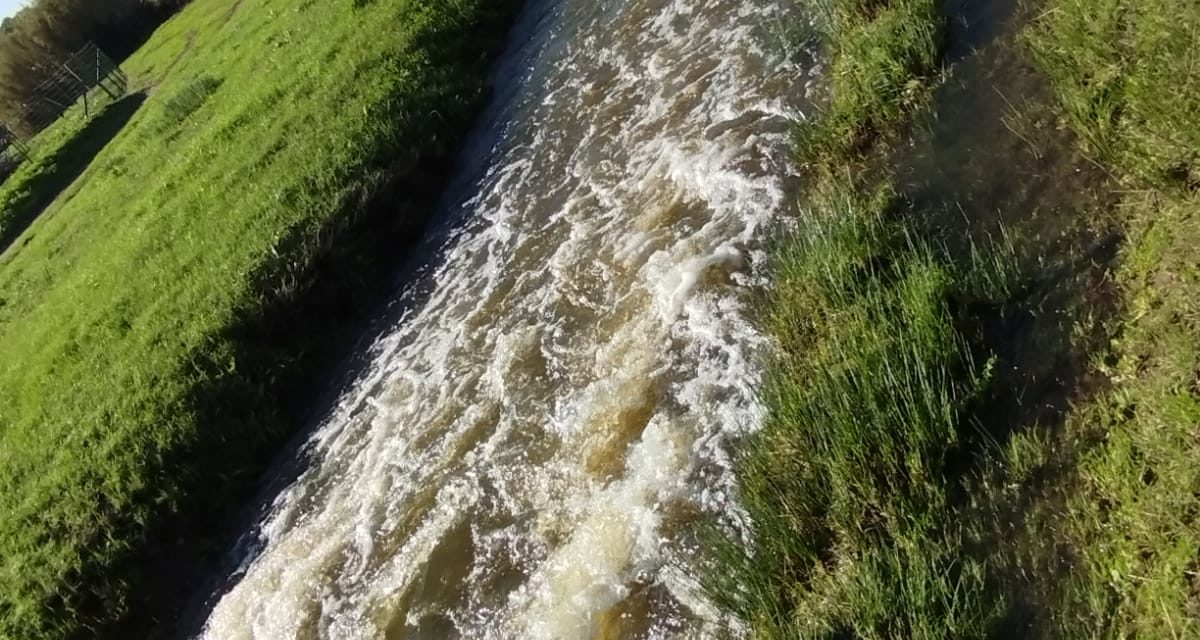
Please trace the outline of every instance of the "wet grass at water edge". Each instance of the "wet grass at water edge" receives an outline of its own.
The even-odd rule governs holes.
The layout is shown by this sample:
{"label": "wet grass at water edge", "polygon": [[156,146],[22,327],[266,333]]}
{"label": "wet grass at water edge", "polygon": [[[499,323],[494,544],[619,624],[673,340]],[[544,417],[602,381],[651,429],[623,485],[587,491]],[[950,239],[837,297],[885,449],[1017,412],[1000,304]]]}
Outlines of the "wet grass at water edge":
{"label": "wet grass at water edge", "polygon": [[966,553],[967,531],[951,514],[955,501],[951,461],[972,439],[969,412],[990,387],[993,361],[966,339],[963,329],[979,322],[970,309],[1002,305],[1016,279],[1009,247],[1003,240],[956,257],[928,233],[929,212],[914,211],[892,192],[890,177],[863,174],[870,155],[896,139],[911,110],[926,103],[944,45],[946,21],[935,1],[866,2],[846,0],[824,5],[824,36],[831,61],[829,103],[797,135],[797,156],[810,175],[799,218],[778,240],[773,259],[774,282],[762,306],[760,322],[778,344],[763,387],[769,413],[763,432],[746,443],[739,466],[743,503],[751,522],[751,545],[745,548],[736,534],[715,540],[715,565],[707,568],[710,591],[722,606],[748,624],[754,637],[982,637],[997,623],[1005,607],[988,592],[985,564]]}
{"label": "wet grass at water edge", "polygon": [[815,3],[817,34],[823,42],[830,65],[828,100],[816,117],[797,130],[796,155],[803,164],[821,163],[831,166],[859,157],[868,151],[878,138],[893,135],[909,111],[925,99],[930,80],[938,73],[941,53],[945,47],[946,21],[937,2],[929,0],[821,0]]}
{"label": "wet grass at water edge", "polygon": [[774,255],[774,286],[763,311],[763,324],[779,342],[776,358],[763,387],[770,413],[763,432],[750,443],[740,466],[743,504],[753,521],[754,546],[748,551],[735,540],[722,544],[714,592],[727,608],[751,623],[756,637],[783,638],[851,634],[857,637],[981,637],[1004,609],[986,593],[984,566],[966,553],[967,532],[952,515],[954,487],[947,484],[952,457],[972,439],[968,413],[991,383],[993,360],[978,360],[958,327],[978,321],[966,310],[1007,298],[1013,280],[1007,248],[989,246],[959,265],[941,247],[911,232],[904,219],[912,213],[885,192],[866,199],[854,185],[832,180],[821,185]]}
{"label": "wet grass at water edge", "polygon": [[[1096,226],[1101,237],[1067,233],[1057,244],[1016,234],[981,242],[978,220],[947,227],[945,211],[898,197],[890,170],[929,104],[928,92],[940,82],[941,37],[911,37],[946,25],[934,3],[843,1],[823,34],[832,61],[827,108],[798,134],[797,152],[811,182],[793,229],[782,233],[774,257],[775,278],[759,320],[778,342],[762,393],[770,413],[763,431],[744,445],[739,466],[751,540],[746,547],[735,529],[717,539],[708,584],[715,600],[748,625],[753,637],[983,638],[988,637],[1191,637],[1200,619],[1200,478],[1195,470],[1200,446],[1200,325],[1197,312],[1197,142],[1200,76],[1190,62],[1200,11],[1157,0],[1055,0],[1029,8],[1035,18],[1021,41],[1056,91],[1064,118],[1093,164],[1114,177],[1108,181],[1064,180],[1059,189],[1109,190],[1069,200],[1057,227]],[[1066,381],[1053,410],[1023,411],[1025,389],[1008,369],[1040,370],[1028,348],[1009,349],[1013,338],[1067,352],[1090,371]],[[1003,118],[1006,127],[1038,159],[1064,136],[1022,132],[1018,121],[1055,122],[1058,105],[1033,94],[1006,96],[1022,106]],[[996,318],[1041,317],[1045,299],[1064,298],[1075,326],[1063,334],[1060,321],[1029,320],[1019,332],[987,330]],[[1110,275],[1104,229],[1115,222],[1126,240]],[[1058,292],[1062,264],[1081,264],[1077,295]],[[1035,190],[1004,201],[1039,208]],[[1028,219],[1032,211],[999,212],[1005,221]],[[897,14],[914,23],[899,28]]]}

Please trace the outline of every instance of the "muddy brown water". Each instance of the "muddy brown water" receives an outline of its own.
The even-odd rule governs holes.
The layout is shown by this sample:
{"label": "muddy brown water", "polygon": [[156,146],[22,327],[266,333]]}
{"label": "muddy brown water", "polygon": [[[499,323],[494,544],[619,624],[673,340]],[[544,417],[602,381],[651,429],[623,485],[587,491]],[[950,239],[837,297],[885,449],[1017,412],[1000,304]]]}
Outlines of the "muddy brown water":
{"label": "muddy brown water", "polygon": [[734,510],[728,442],[756,428],[762,413],[755,394],[762,338],[747,320],[741,293],[762,283],[764,233],[788,208],[788,131],[802,112],[807,65],[797,64],[781,38],[782,26],[805,18],[799,3],[785,0],[530,2],[497,78],[497,100],[468,146],[467,161],[442,217],[452,221],[408,297],[405,314],[368,349],[370,364],[338,401],[306,444],[312,462],[276,498],[248,538],[233,580],[214,595],[203,638],[662,638],[710,633],[715,617],[678,562],[696,552],[689,539],[697,520]]}

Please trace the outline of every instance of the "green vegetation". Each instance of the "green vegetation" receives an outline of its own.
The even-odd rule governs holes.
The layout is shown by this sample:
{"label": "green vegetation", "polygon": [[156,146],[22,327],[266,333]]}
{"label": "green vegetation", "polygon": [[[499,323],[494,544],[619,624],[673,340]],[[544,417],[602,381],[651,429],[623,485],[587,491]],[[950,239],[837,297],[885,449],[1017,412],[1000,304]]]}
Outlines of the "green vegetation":
{"label": "green vegetation", "polygon": [[91,120],[85,120],[79,113],[72,113],[43,132],[35,139],[28,158],[0,185],[0,252],[7,248],[38,215],[83,172],[95,157],[132,117],[142,102],[142,96],[131,96],[115,103],[99,105],[99,111]]}
{"label": "green vegetation", "polygon": [[[124,627],[130,615],[151,616],[147,557],[185,555],[175,541],[204,542],[244,497],[261,465],[296,426],[316,370],[338,356],[386,283],[400,247],[417,235],[456,145],[482,101],[489,54],[498,49],[518,1],[378,0],[367,3],[272,0],[250,3],[196,0],[167,23],[125,64],[134,82],[149,92],[129,121],[87,164],[82,174],[0,258],[0,514],[0,638],[142,636]],[[42,203],[48,182],[61,187],[60,161],[80,157],[66,148],[94,135],[50,131],[27,170],[3,186],[5,234]]]}
{"label": "green vegetation", "polygon": [[221,80],[207,75],[203,75],[187,84],[166,100],[163,105],[163,111],[159,129],[164,130],[179,126],[190,116],[198,110],[221,85]]}
{"label": "green vegetation", "polygon": [[778,352],[763,387],[769,416],[762,432],[748,444],[739,466],[744,505],[753,524],[753,546],[747,550],[738,540],[717,540],[716,566],[709,568],[711,591],[723,606],[750,624],[755,637],[986,638],[1004,611],[1004,603],[987,592],[985,565],[967,554],[968,532],[953,512],[952,458],[972,440],[971,407],[990,384],[991,360],[978,361],[960,329],[978,321],[968,309],[998,304],[1008,297],[1014,277],[1007,245],[982,248],[959,260],[931,237],[924,212],[912,211],[891,193],[888,178],[858,178],[852,167],[896,133],[912,109],[922,103],[936,74],[946,24],[933,0],[899,0],[887,3],[846,0],[828,5],[825,36],[831,56],[831,100],[822,113],[799,132],[797,152],[813,176],[795,230],[781,238],[773,256],[774,283],[761,312],[761,323],[778,341]]}
{"label": "green vegetation", "polygon": [[1068,635],[1182,638],[1200,635],[1200,406],[1200,196],[1200,69],[1195,65],[1196,35],[1200,30],[1200,6],[1166,0],[1052,0],[1028,36],[1031,46],[1056,90],[1067,120],[1093,158],[1121,176],[1125,201],[1119,206],[1127,237],[1115,278],[1122,310],[1109,329],[1112,339],[1109,352],[1095,358],[1112,387],[1077,413],[1065,438],[1099,440],[1080,455],[1077,482],[1066,491],[1066,506],[1055,525],[1082,561],[1064,591],[1062,624]]}
{"label": "green vegetation", "polygon": [[964,229],[939,229],[937,212],[916,210],[893,195],[886,170],[898,138],[935,79],[939,36],[913,36],[945,25],[930,2],[833,1],[825,37],[832,60],[830,105],[798,135],[797,152],[811,174],[796,231],[784,233],[774,254],[775,281],[763,304],[760,322],[779,342],[763,390],[769,413],[763,432],[747,443],[739,466],[753,544],[722,536],[707,574],[714,597],[761,638],[1196,637],[1200,630],[1200,268],[1200,68],[1193,63],[1200,9],[1165,0],[1048,0],[1023,39],[1058,97],[1064,118],[1093,162],[1113,173],[1122,202],[1113,211],[1126,234],[1114,274],[1116,315],[1094,307],[1076,329],[1077,349],[1091,346],[1098,326],[1106,346],[1088,354],[1099,383],[1076,390],[1073,408],[1051,424],[1002,424],[1009,432],[994,431],[987,411],[1019,403],[989,354],[995,345],[980,328],[987,316],[1020,312],[1026,280],[1042,276],[1016,271],[1022,249],[1009,241],[958,251]]}
{"label": "green vegetation", "polygon": [[950,515],[951,492],[945,481],[950,454],[971,438],[964,416],[990,378],[990,362],[977,363],[956,326],[971,319],[960,311],[976,303],[1006,298],[1010,279],[1005,251],[990,263],[978,258],[957,266],[941,248],[912,233],[902,210],[885,194],[864,200],[855,187],[838,179],[821,183],[797,225],[775,252],[775,286],[762,315],[765,326],[779,341],[779,356],[764,385],[770,417],[740,466],[744,505],[755,524],[757,547],[748,555],[736,544],[721,544],[724,582],[714,585],[724,605],[752,623],[758,638],[821,637],[848,633],[865,638],[985,637],[1003,603],[984,598],[984,567],[966,557],[964,531]]}
{"label": "green vegetation", "polygon": [[946,35],[946,25],[938,3],[928,0],[821,0],[818,4],[818,27],[825,42],[830,65],[829,75],[831,79],[830,102],[815,121],[800,129],[798,156],[805,162],[838,163],[866,151],[877,136],[893,134],[895,128],[913,108],[922,102],[930,79],[936,75]]}
{"label": "green vegetation", "polygon": [[1055,86],[1066,119],[1094,159],[1139,180],[1167,191],[1200,187],[1200,131],[1195,127],[1200,109],[1200,74],[1193,61],[1196,28],[1200,28],[1200,9],[1165,0],[1050,0],[1043,16],[1032,29],[1028,39],[1040,65]]}

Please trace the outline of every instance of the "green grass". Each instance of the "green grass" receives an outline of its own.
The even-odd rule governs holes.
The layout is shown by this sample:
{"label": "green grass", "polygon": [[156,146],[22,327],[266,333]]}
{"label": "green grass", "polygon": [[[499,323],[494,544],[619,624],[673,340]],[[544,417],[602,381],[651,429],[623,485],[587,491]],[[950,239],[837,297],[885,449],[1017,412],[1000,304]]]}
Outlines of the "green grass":
{"label": "green grass", "polygon": [[[707,576],[713,597],[761,638],[900,637],[1185,638],[1200,635],[1200,380],[1200,77],[1194,45],[1200,9],[1164,0],[1049,0],[1024,37],[1085,152],[1119,179],[1123,203],[1116,209],[1126,236],[1114,276],[1118,313],[1104,327],[1109,344],[1091,356],[1095,372],[1106,379],[1091,396],[1082,391],[1063,423],[1025,425],[1010,434],[987,433],[972,418],[981,407],[1003,407],[1005,385],[995,385],[971,309],[1010,305],[1016,257],[998,246],[977,247],[968,260],[957,259],[929,236],[930,213],[899,208],[888,196],[886,175],[866,178],[851,168],[888,162],[891,146],[934,79],[939,38],[914,37],[923,27],[890,22],[893,10],[937,28],[942,19],[907,2],[861,3],[837,2],[826,34],[832,58],[830,105],[796,137],[802,162],[815,169],[795,230],[781,237],[760,322],[778,343],[762,392],[769,412],[763,432],[747,443],[740,460],[743,500],[750,523],[750,545],[733,536],[717,537]],[[1081,324],[1076,335],[1086,345],[1092,329]]]}
{"label": "green grass", "polygon": [[0,186],[0,252],[15,240],[46,206],[86,169],[87,165],[122,128],[137,107],[135,99],[116,104],[99,94],[91,97],[95,115],[92,119],[85,119],[80,107],[68,111],[67,115],[29,142],[30,154]]}
{"label": "green grass", "polygon": [[1200,28],[1200,6],[1166,0],[1051,0],[1027,38],[1054,86],[1066,120],[1094,159],[1122,178],[1126,189],[1120,209],[1127,237],[1115,279],[1122,310],[1110,328],[1113,343],[1097,364],[1108,377],[1112,388],[1076,414],[1071,435],[1090,434],[1099,441],[1081,454],[1077,481],[1066,493],[1066,506],[1055,522],[1056,532],[1071,544],[1081,561],[1063,594],[1061,625],[1069,637],[1185,638],[1200,635],[1200,404],[1200,199],[1195,191],[1200,185],[1200,71],[1195,44]]}
{"label": "green grass", "polygon": [[[0,638],[42,638],[113,633],[114,625],[143,607],[142,559],[166,530],[202,538],[240,501],[260,465],[296,424],[302,395],[316,366],[329,361],[371,303],[398,245],[416,232],[436,193],[437,179],[483,98],[488,54],[498,49],[518,2],[381,0],[368,3],[267,0],[237,6],[221,0],[196,0],[169,22],[125,65],[136,87],[151,90],[148,99],[75,181],[0,258],[0,618]],[[44,188],[14,175],[0,193],[6,217],[25,188],[41,198]]]}
{"label": "green grass", "polygon": [[1200,11],[1190,4],[1158,0],[1050,0],[1028,39],[1041,67],[1054,84],[1066,119],[1096,160],[1155,186],[1167,188],[1194,188],[1200,185],[1200,132],[1195,125],[1200,108],[1200,60],[1194,46],[1200,23]]}
{"label": "green grass", "polygon": [[778,342],[761,392],[769,413],[762,432],[745,444],[738,463],[743,505],[751,523],[749,546],[736,536],[716,536],[706,584],[717,603],[747,624],[755,638],[983,638],[996,631],[1007,606],[989,585],[987,561],[967,551],[979,532],[959,516],[954,461],[979,445],[970,412],[990,386],[992,361],[965,339],[964,329],[979,320],[968,310],[1003,302],[1016,278],[1008,245],[979,247],[956,260],[929,227],[932,212],[913,211],[891,193],[888,177],[863,179],[849,169],[873,154],[884,154],[936,80],[946,24],[935,1],[870,2],[843,0],[824,5],[831,97],[825,109],[798,132],[796,154],[812,171],[795,229],[781,235],[773,252],[773,282],[762,304],[758,321]]}
{"label": "green grass", "polygon": [[[712,597],[760,638],[1125,638],[1187,638],[1200,636],[1200,233],[1200,71],[1195,44],[1200,28],[1200,7],[1163,0],[1048,0],[1024,39],[1057,95],[1063,117],[1087,154],[1119,179],[1122,203],[1117,209],[1126,237],[1113,278],[1118,311],[1102,328],[1109,344],[1091,355],[1094,371],[1106,379],[1096,390],[1081,389],[1061,424],[1014,424],[1012,433],[990,433],[974,418],[1021,403],[993,374],[974,310],[1016,306],[1017,249],[1008,242],[975,247],[964,260],[929,237],[936,215],[899,206],[889,195],[887,169],[866,174],[854,168],[888,164],[895,141],[935,80],[942,20],[932,3],[841,1],[824,5],[831,65],[829,106],[797,135],[797,154],[812,171],[798,221],[779,240],[759,324],[778,341],[762,392],[769,413],[763,431],[745,444],[739,463],[743,503],[749,518],[749,544],[730,532],[716,536],[706,575]],[[1094,329],[1085,321],[1072,338],[1090,346]],[[1103,320],[1103,308],[1080,315]]]}
{"label": "green grass", "polygon": [[762,392],[770,413],[762,432],[750,442],[739,467],[743,504],[754,525],[754,544],[748,551],[734,540],[720,544],[712,591],[726,608],[751,624],[755,637],[957,638],[987,637],[1004,605],[990,598],[985,588],[986,568],[964,552],[967,532],[953,515],[949,461],[973,437],[967,414],[990,378],[991,361],[976,362],[958,327],[970,319],[958,310],[1008,295],[1009,277],[1004,259],[984,260],[983,255],[1004,256],[1004,252],[979,252],[979,258],[957,266],[944,249],[912,233],[910,215],[886,195],[863,197],[860,186],[829,179],[810,195],[794,231],[783,237],[773,256],[774,282],[762,312],[761,323],[778,341],[777,353]]}
{"label": "green grass", "polygon": [[823,38],[829,63],[829,101],[812,122],[799,130],[797,155],[806,163],[822,162],[839,163],[854,159],[868,150],[877,137],[893,136],[909,112],[924,101],[930,82],[936,75],[946,36],[946,21],[937,2],[926,0],[821,0],[815,4],[818,28]]}
{"label": "green grass", "polygon": [[160,130],[168,130],[173,127],[180,127],[189,116],[196,112],[221,85],[221,80],[207,75],[202,75],[178,90],[164,102],[161,121],[159,126]]}

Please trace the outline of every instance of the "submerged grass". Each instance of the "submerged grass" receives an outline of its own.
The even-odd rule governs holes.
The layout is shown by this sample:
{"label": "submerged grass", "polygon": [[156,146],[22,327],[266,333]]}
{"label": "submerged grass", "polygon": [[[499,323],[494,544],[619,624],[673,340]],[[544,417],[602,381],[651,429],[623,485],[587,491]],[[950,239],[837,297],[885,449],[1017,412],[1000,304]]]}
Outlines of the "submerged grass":
{"label": "submerged grass", "polygon": [[[149,93],[79,164],[82,175],[31,224],[0,258],[0,638],[138,637],[170,631],[173,592],[189,589],[188,557],[200,567],[223,517],[239,506],[264,462],[299,423],[322,367],[336,359],[393,275],[390,269],[420,230],[455,148],[484,97],[489,55],[499,49],[518,0],[377,0],[367,3],[266,0],[231,7],[225,0],[195,0],[164,26],[124,65],[135,83]],[[46,204],[66,182],[57,176],[47,183],[11,178],[0,194],[5,204],[0,233],[9,235],[10,220]]]}

